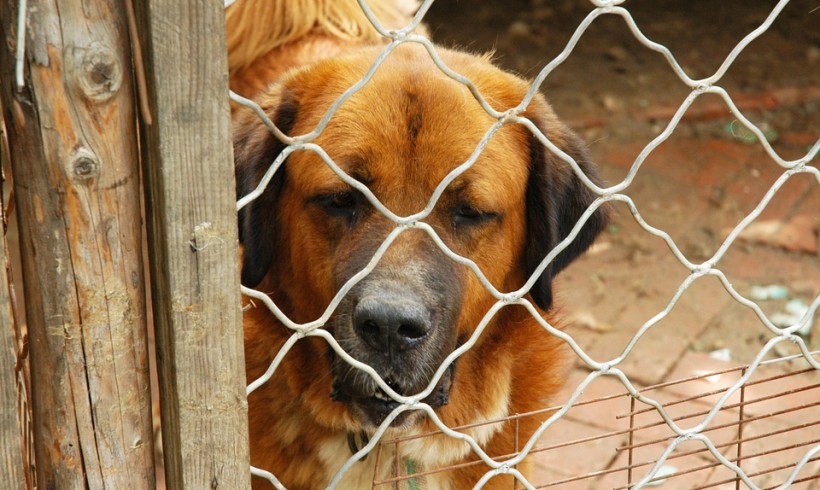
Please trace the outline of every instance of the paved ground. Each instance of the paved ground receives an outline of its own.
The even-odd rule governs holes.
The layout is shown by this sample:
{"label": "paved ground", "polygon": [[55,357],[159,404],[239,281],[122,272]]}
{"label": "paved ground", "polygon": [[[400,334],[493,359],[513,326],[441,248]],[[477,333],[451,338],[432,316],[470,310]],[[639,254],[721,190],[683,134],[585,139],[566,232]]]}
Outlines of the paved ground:
{"label": "paved ground", "polygon": [[[729,229],[756,205],[781,170],[756,146],[722,137],[708,138],[676,137],[659,147],[641,170],[630,193],[647,222],[668,232],[690,260],[701,261],[714,254]],[[600,362],[618,357],[639,328],[664,308],[688,274],[663,241],[640,229],[626,207],[620,208],[611,230],[587,257],[570,269],[560,280],[561,297],[570,323],[566,329],[589,355]],[[638,387],[679,380],[748,363],[772,335],[749,309],[737,303],[715,277],[700,278],[684,293],[669,315],[643,335],[620,367]],[[776,284],[785,286],[789,298],[810,302],[818,293],[820,278],[816,236],[820,193],[815,180],[799,179],[782,188],[756,223],[774,222],[783,227],[775,232],[741,239],[718,265],[741,295],[750,295],[754,286]],[[627,433],[560,448],[541,459],[540,484],[623,467],[626,462]],[[543,439],[547,446],[629,429],[629,418],[615,418],[630,411],[629,396],[574,409]],[[816,388],[772,400],[779,411],[813,402],[816,406],[759,420],[745,426],[746,437],[820,421],[820,389]],[[700,467],[704,468],[666,481],[661,487],[687,489],[732,478],[725,468],[710,468],[713,456],[700,452],[669,461],[669,468],[680,472]],[[665,403],[732,385],[737,373],[671,386],[648,395]],[[820,431],[816,425],[802,430],[759,438],[743,449],[748,455],[800,443],[817,442]],[[641,141],[631,145],[610,145],[595,150],[607,157],[604,171],[613,183],[619,181],[642,147]],[[749,460],[743,467],[752,472],[794,464],[808,449],[804,447],[780,451]],[[555,488],[616,488],[629,482],[625,470],[592,479],[566,483]],[[762,384],[776,394],[819,383],[818,373],[812,372]],[[626,392],[615,378],[599,378],[584,393],[587,400]],[[717,396],[673,405],[678,413],[695,413],[710,409]],[[639,448],[633,462],[654,461],[669,444],[663,441]],[[662,426],[634,433],[637,442],[671,437],[671,430]],[[761,377],[804,369],[805,363],[797,362],[761,370]],[[753,479],[761,487],[779,484],[789,470],[785,469]],[[770,316],[784,310],[786,299],[758,302],[765,313]],[[716,444],[736,439],[736,426],[708,434]],[[579,359],[569,389],[576,387],[589,371]],[[721,414],[709,427],[738,420],[736,408]],[[785,343],[776,346],[771,358],[798,352],[793,344]],[[681,446],[672,456],[704,448],[694,440]],[[649,424],[648,417],[658,421],[656,414],[644,414],[632,427]],[[799,477],[818,474],[817,463],[802,471]],[[817,326],[806,342],[818,349]],[[649,466],[635,468],[633,482],[642,476]],[[737,446],[730,445],[720,449],[731,458]],[[702,420],[702,414],[681,425],[687,428]],[[758,412],[752,404],[745,412],[745,419]],[[796,141],[804,142],[804,135],[794,135]],[[716,488],[734,488],[733,482]],[[805,219],[809,224],[790,226]]]}

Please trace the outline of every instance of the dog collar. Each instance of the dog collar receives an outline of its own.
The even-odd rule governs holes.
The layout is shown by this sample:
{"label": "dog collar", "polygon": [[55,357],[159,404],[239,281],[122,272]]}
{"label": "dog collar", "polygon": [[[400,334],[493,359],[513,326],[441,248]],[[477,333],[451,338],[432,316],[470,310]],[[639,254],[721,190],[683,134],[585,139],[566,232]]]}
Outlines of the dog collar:
{"label": "dog collar", "polygon": [[[361,431],[358,433],[352,432],[348,432],[347,436],[347,440],[348,444],[351,454],[355,454],[362,448],[366,446],[369,442],[369,437],[365,431]],[[364,454],[360,461],[366,460],[368,454]],[[357,435],[361,440],[361,445],[359,445],[357,439]]]}

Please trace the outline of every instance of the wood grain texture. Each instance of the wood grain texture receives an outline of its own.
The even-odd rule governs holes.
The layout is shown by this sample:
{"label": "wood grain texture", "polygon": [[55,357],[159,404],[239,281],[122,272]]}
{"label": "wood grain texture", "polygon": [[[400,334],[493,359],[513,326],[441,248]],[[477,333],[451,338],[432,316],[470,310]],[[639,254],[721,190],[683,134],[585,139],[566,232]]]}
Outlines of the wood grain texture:
{"label": "wood grain texture", "polygon": [[239,289],[238,248],[223,7],[221,1],[153,0],[136,5],[144,51],[152,125],[144,125],[144,152],[154,315],[156,324],[166,476],[170,488],[248,488],[250,484],[243,346]]}
{"label": "wood grain texture", "polygon": [[[2,83],[4,118],[9,132],[18,217],[30,343],[37,480],[40,488],[154,488],[151,410],[147,359],[145,297],[141,248],[140,187],[133,91],[125,16],[120,2],[99,0],[81,2],[53,0],[29,4],[26,60],[27,86],[18,93],[11,84]],[[12,80],[14,38],[12,23],[1,22],[3,46],[0,51],[3,80]],[[0,18],[16,19],[16,1],[2,0]]]}
{"label": "wood grain texture", "polygon": [[[18,374],[16,370],[18,350],[9,291],[9,276],[7,272],[8,257],[5,236],[0,236],[0,476],[0,490],[21,490],[25,488],[25,479],[22,446],[22,423],[18,410]],[[0,145],[7,145],[0,133]],[[1,187],[0,196],[4,195]],[[0,155],[0,162],[4,161]],[[0,229],[0,235],[4,231]]]}

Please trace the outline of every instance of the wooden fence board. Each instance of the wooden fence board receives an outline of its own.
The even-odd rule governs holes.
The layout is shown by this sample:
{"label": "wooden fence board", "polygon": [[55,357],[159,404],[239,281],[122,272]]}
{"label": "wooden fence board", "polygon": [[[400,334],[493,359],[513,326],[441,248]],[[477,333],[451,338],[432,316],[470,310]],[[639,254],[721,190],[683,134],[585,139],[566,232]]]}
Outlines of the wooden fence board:
{"label": "wooden fence board", "polygon": [[136,4],[143,47],[152,124],[144,126],[144,153],[154,314],[156,324],[166,475],[170,488],[248,488],[250,483],[243,346],[239,289],[238,249],[224,23],[222,1],[152,0]]}

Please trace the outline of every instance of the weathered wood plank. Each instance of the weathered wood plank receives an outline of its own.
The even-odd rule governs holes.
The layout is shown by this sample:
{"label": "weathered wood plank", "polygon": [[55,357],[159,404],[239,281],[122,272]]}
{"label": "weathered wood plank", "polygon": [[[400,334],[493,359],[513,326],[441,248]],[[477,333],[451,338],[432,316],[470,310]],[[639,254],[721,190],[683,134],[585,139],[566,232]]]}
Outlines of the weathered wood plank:
{"label": "weathered wood plank", "polygon": [[224,23],[223,2],[198,0],[148,0],[137,7],[145,59],[152,124],[144,127],[144,153],[154,310],[162,406],[163,440],[167,479],[171,488],[248,488],[250,484],[244,366],[240,308],[237,234]]}
{"label": "weathered wood plank", "polygon": [[[10,82],[1,84],[5,119],[9,133],[19,224],[31,358],[33,419],[38,486],[45,488],[153,488],[154,480],[151,411],[147,356],[144,279],[141,247],[140,188],[134,102],[126,19],[121,2],[110,0],[52,0],[29,3],[26,63],[28,76],[26,89],[18,93]],[[1,22],[0,64],[3,80],[13,81],[15,34],[11,22]],[[0,19],[16,18],[17,1],[0,1]]]}
{"label": "weathered wood plank", "polygon": [[[0,490],[21,490],[25,488],[25,478],[22,447],[22,423],[18,411],[18,374],[16,369],[18,347],[9,287],[10,280],[7,268],[8,260],[8,251],[4,234],[0,239],[0,475],[4,475],[0,482]],[[0,153],[0,164],[4,164],[4,156],[7,144],[4,131],[0,131]],[[4,194],[0,185],[0,197]],[[0,228],[0,236],[4,233]]]}

